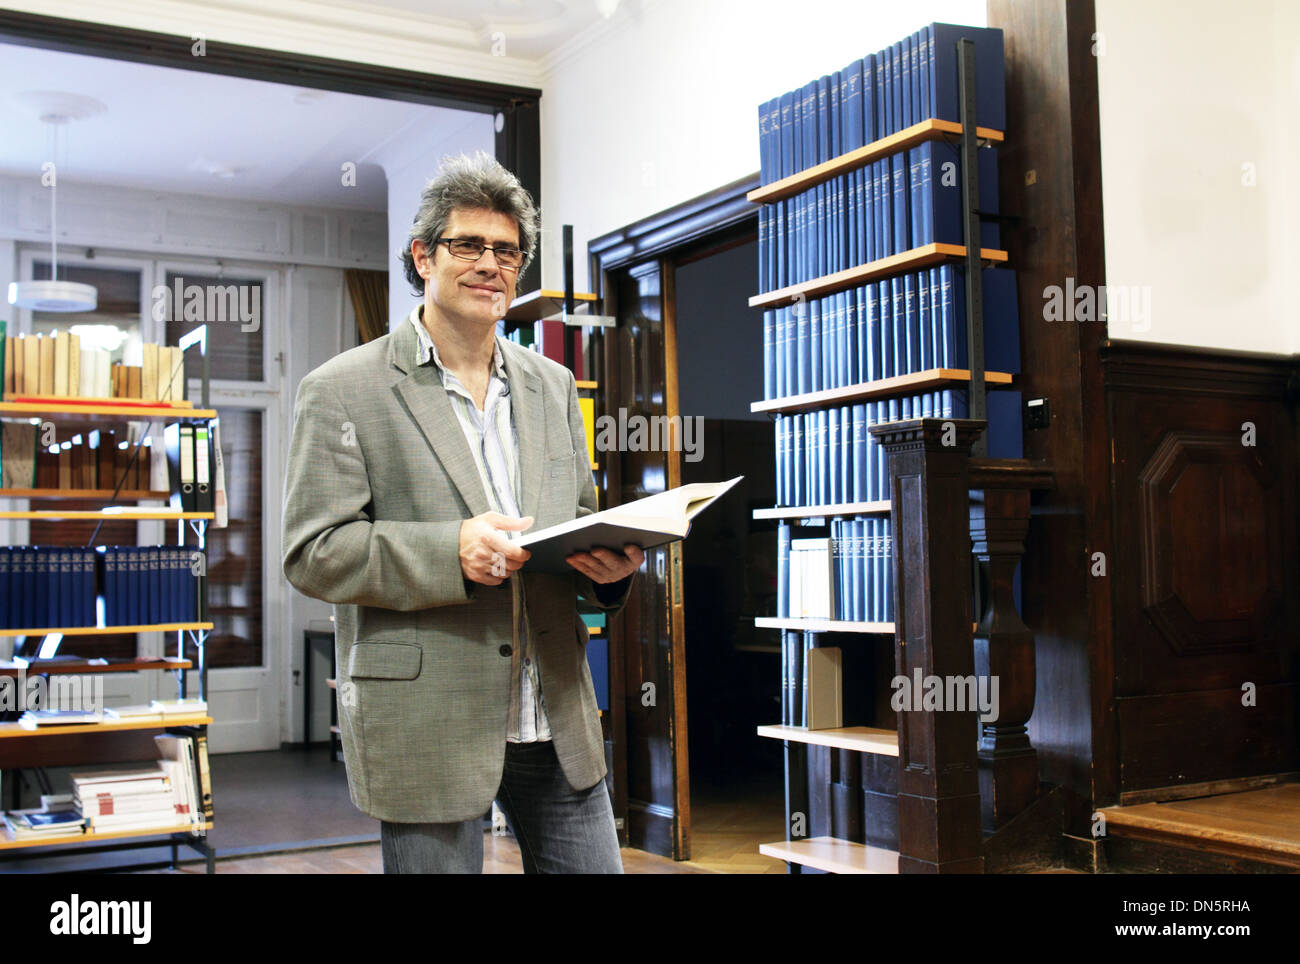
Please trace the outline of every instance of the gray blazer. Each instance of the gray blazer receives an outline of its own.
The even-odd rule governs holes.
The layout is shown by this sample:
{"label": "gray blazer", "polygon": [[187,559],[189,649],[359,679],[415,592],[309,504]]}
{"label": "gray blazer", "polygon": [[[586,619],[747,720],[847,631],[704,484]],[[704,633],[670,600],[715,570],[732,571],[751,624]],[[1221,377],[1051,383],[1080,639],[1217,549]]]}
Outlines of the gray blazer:
{"label": "gray blazer", "polygon": [[[393,332],[333,358],[302,379],[297,395],[284,499],[283,570],[297,590],[335,605],[339,719],[350,790],[354,805],[373,817],[393,822],[451,822],[476,818],[487,812],[502,779],[510,695],[513,631],[511,585],[488,587],[464,580],[458,557],[460,522],[490,510],[479,474],[434,365],[416,366],[417,335],[406,321]],[[577,613],[576,596],[613,613],[625,603],[634,576],[613,588],[619,598],[602,606],[589,579],[579,574],[529,573],[525,563],[522,578],[554,748],[569,784],[581,791],[605,777],[604,748],[593,685],[585,656],[588,634]],[[597,504],[574,379],[569,370],[525,348],[502,343],[519,446],[522,513],[544,528],[596,511]]]}

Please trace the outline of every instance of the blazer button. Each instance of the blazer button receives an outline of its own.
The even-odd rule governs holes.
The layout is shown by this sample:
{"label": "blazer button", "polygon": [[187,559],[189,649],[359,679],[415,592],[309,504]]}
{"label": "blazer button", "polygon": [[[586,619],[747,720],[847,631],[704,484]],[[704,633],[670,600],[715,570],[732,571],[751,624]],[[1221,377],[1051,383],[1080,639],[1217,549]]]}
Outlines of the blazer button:
{"label": "blazer button", "polygon": [[508,657],[512,656],[513,650],[511,645],[507,644],[504,644],[499,647],[499,654],[503,657]]}

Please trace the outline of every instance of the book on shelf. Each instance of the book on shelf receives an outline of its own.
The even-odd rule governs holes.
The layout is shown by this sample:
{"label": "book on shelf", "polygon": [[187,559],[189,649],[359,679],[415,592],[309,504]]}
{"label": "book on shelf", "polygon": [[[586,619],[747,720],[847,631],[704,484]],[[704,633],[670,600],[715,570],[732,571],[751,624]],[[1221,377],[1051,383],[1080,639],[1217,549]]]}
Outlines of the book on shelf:
{"label": "book on shelf", "polygon": [[39,727],[49,727],[65,725],[91,725],[103,722],[103,714],[96,711],[56,710],[26,710],[18,720],[20,726],[26,729],[35,729]]}
{"label": "book on shelf", "polygon": [[43,809],[7,810],[3,815],[4,822],[14,839],[36,839],[83,831],[85,823],[84,817],[74,809],[47,810]]}
{"label": "book on shelf", "polygon": [[840,621],[886,623],[893,621],[892,577],[893,553],[888,517],[838,518],[829,521],[830,538],[790,539],[790,524],[783,521],[778,524],[778,618],[816,618]]}
{"label": "book on shelf", "polygon": [[533,553],[525,566],[535,571],[566,572],[575,571],[564,560],[569,555],[602,547],[610,549],[621,555],[625,544],[634,544],[645,550],[687,537],[692,520],[741,480],[741,476],[724,482],[688,484],[544,529],[527,532],[514,542]]}
{"label": "book on shelf", "polygon": [[104,716],[107,721],[130,722],[162,722],[164,718],[161,710],[156,709],[150,704],[138,704],[119,707],[109,707],[104,710]]}
{"label": "book on shelf", "polygon": [[185,391],[182,348],[148,343],[141,344],[141,365],[128,365],[112,361],[113,353],[106,349],[83,347],[77,334],[56,330],[50,333],[18,335],[0,331],[0,360],[3,364],[3,394],[7,398],[69,398],[108,401],[115,399],[136,399],[165,403],[185,401]]}
{"label": "book on shelf", "polygon": [[187,821],[196,832],[201,830],[203,819],[200,782],[195,753],[195,737],[167,734],[155,736],[155,741],[163,758],[162,765],[168,773],[174,793],[174,804],[176,816]]}
{"label": "book on shelf", "polygon": [[72,547],[0,546],[0,629],[37,629],[148,625],[198,621],[198,581],[191,570],[191,548],[172,546],[100,546],[92,549]]}
{"label": "book on shelf", "polygon": [[198,716],[206,715],[207,709],[207,704],[205,700],[197,698],[182,698],[173,700],[153,700],[150,705],[152,709],[162,714],[165,719]]}

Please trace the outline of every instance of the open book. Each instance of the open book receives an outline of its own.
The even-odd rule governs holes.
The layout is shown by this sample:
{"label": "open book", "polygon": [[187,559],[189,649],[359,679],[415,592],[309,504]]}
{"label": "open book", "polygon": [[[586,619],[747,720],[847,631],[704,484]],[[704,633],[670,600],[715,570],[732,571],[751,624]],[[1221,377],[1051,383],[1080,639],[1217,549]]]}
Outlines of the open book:
{"label": "open book", "polygon": [[689,484],[567,522],[526,534],[515,543],[527,549],[533,554],[521,571],[576,572],[565,560],[565,556],[603,546],[621,554],[625,544],[632,543],[646,550],[686,537],[694,518],[744,477],[740,476],[724,482]]}

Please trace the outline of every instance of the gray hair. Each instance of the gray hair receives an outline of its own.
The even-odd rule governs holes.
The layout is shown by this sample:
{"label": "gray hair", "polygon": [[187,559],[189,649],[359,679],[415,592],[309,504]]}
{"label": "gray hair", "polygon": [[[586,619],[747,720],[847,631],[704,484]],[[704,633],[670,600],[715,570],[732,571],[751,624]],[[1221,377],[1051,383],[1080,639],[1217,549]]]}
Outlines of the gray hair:
{"label": "gray hair", "polygon": [[411,240],[421,240],[432,255],[434,244],[446,229],[452,212],[457,209],[484,209],[511,216],[517,222],[524,260],[516,275],[522,275],[534,257],[540,228],[538,214],[532,198],[516,177],[486,152],[478,151],[473,157],[462,155],[444,158],[438,175],[427,182],[421,193],[421,201],[401,257],[406,277],[416,295],[424,294],[424,280],[418,273],[410,248]]}

